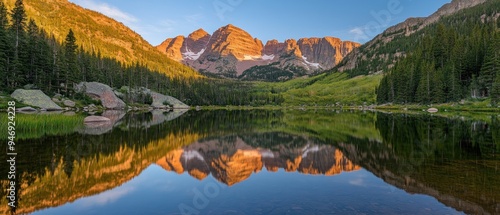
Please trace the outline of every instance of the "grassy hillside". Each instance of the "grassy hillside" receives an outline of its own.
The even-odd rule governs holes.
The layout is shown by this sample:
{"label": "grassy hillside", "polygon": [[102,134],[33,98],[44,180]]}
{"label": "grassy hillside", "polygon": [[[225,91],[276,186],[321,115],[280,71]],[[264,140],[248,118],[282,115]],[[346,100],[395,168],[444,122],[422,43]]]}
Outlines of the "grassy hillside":
{"label": "grassy hillside", "polygon": [[[97,12],[85,9],[65,0],[24,0],[25,9],[29,18],[34,20],[38,26],[53,35],[60,43],[64,40],[70,28],[74,31],[78,45],[82,46],[85,50],[90,52],[94,51],[99,52],[105,57],[113,58],[129,65],[139,62],[146,65],[152,70],[159,71],[166,74],[171,77],[200,77],[200,75],[194,70],[168,58],[157,50],[139,35],[121,23],[116,21]],[[15,0],[1,0],[5,2],[9,10],[13,8]]]}
{"label": "grassy hillside", "polygon": [[321,106],[332,105],[350,105],[375,104],[376,100],[376,96],[375,91],[384,75],[376,75],[360,76],[353,78],[349,78],[348,74],[344,73],[327,73],[312,77],[296,79],[281,83],[260,83],[256,84],[257,88],[266,89],[273,93],[280,93],[284,99],[284,105],[301,105],[312,106],[317,105]]}

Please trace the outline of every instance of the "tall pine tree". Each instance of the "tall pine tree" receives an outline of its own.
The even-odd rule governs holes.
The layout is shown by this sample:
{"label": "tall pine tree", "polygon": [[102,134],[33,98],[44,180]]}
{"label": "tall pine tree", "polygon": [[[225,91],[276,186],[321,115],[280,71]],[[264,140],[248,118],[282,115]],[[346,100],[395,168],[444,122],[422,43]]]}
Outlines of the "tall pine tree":
{"label": "tall pine tree", "polygon": [[13,40],[14,48],[13,52],[12,63],[8,62],[11,64],[12,68],[8,76],[9,82],[9,86],[13,88],[17,87],[24,81],[25,69],[22,58],[27,57],[22,55],[27,53],[22,50],[25,37],[26,20],[27,20],[23,2],[22,0],[16,0],[15,5],[11,13],[12,15],[12,20],[11,31],[13,35]]}
{"label": "tall pine tree", "polygon": [[7,10],[3,1],[0,1],[0,90],[4,90],[7,89],[8,83],[7,84],[8,68],[8,59],[9,41],[7,32],[8,24],[8,17]]}
{"label": "tall pine tree", "polygon": [[78,47],[76,43],[76,39],[72,30],[73,29],[70,29],[66,37],[64,45],[65,54],[66,66],[66,71],[64,71],[65,87],[65,92],[68,93],[68,87],[72,88],[73,87],[68,85],[72,84],[71,85],[77,81],[79,76],[78,66],[77,61],[77,49]]}
{"label": "tall pine tree", "polygon": [[490,95],[497,71],[500,70],[500,34],[497,33],[496,35],[490,43],[485,57],[484,62],[479,75],[479,83],[481,94],[484,97],[490,96]]}

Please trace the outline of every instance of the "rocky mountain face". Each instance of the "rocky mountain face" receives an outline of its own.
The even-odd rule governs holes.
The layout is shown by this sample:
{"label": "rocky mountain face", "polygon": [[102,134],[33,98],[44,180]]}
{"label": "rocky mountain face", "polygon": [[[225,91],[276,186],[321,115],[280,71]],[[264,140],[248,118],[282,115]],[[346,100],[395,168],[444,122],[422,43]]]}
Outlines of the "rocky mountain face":
{"label": "rocky mountain face", "polygon": [[341,41],[340,39],[331,37],[319,38],[304,38],[297,40],[291,39],[281,42],[274,40],[267,41],[264,46],[262,41],[253,37],[245,31],[232,25],[227,25],[217,30],[211,35],[201,29],[194,32],[187,37],[181,36],[167,39],[156,48],[166,54],[170,58],[190,66],[202,72],[214,74],[220,76],[236,78],[239,77],[248,77],[249,73],[255,72],[255,68],[262,67],[270,67],[281,70],[286,71],[288,77],[296,77],[330,69],[337,65],[347,54],[361,45],[355,42]]}
{"label": "rocky mountain face", "polygon": [[[383,33],[378,35],[373,39],[365,44],[359,49],[355,50],[344,58],[344,59],[339,65],[338,70],[343,71],[355,69],[360,64],[366,64],[366,62],[387,62],[390,58],[393,62],[389,62],[390,67],[400,58],[407,55],[403,51],[395,53],[382,53],[376,49],[378,49],[401,35],[408,37],[426,27],[439,21],[443,17],[454,14],[464,9],[470,8],[489,1],[494,1],[492,0],[452,0],[452,2],[444,5],[434,13],[428,17],[409,18],[403,22],[386,29]],[[384,68],[373,68],[369,73],[376,73]],[[375,54],[367,54],[369,53],[377,53]]]}
{"label": "rocky mountain face", "polygon": [[210,174],[221,182],[231,186],[248,178],[254,173],[260,172],[265,167],[268,171],[275,172],[279,169],[283,169],[288,172],[299,172],[305,174],[320,175],[335,175],[345,171],[353,171],[361,168],[345,158],[342,152],[334,147],[329,145],[319,145],[315,144],[309,140],[293,140],[305,142],[302,146],[293,147],[291,148],[285,144],[275,146],[271,149],[267,149],[253,146],[249,141],[239,137],[235,137],[228,141],[214,140],[210,140],[194,143],[184,148],[172,151],[156,163],[161,166],[166,170],[175,172],[179,174],[185,172],[189,173],[192,177],[202,180]]}

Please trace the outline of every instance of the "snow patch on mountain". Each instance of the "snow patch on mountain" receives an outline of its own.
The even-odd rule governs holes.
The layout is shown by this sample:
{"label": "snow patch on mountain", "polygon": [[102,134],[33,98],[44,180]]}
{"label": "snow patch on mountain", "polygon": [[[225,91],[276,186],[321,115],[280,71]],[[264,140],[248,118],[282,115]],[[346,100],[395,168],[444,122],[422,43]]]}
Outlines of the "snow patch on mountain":
{"label": "snow patch on mountain", "polygon": [[320,64],[318,63],[312,63],[308,61],[307,62],[307,57],[303,56],[302,57],[302,58],[304,61],[305,62],[304,65],[316,68],[317,69],[322,68]]}
{"label": "snow patch on mountain", "polygon": [[199,58],[205,51],[205,49],[202,49],[200,52],[196,53],[195,53],[188,49],[187,52],[183,53],[182,53],[184,61],[185,60],[195,60],[199,59]]}
{"label": "snow patch on mountain", "polygon": [[275,56],[274,54],[270,55],[264,55],[261,57],[263,61],[264,60],[274,60]]}
{"label": "snow patch on mountain", "polygon": [[185,151],[183,155],[183,157],[187,160],[191,160],[195,158],[200,159],[198,160],[204,161],[204,159],[202,155],[197,151]]}

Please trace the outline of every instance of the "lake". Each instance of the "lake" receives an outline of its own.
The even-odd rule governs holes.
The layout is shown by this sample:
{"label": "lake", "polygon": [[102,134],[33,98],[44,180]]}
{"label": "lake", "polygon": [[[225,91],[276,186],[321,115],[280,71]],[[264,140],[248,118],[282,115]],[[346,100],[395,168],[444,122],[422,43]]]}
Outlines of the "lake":
{"label": "lake", "polygon": [[[465,117],[449,115],[412,114],[330,110],[231,110],[131,113],[113,112],[103,113],[113,121],[106,124],[87,126],[78,125],[58,134],[48,134],[43,131],[35,131],[17,140],[17,201],[16,213],[21,214],[305,214],[500,214],[500,116],[496,113]],[[1,198],[0,214],[10,213],[6,198]],[[10,167],[5,163],[0,166],[6,177]],[[6,188],[9,182],[3,176],[0,182]],[[0,155],[1,160],[8,159],[5,153]],[[6,190],[2,188],[2,195],[7,196]]]}

